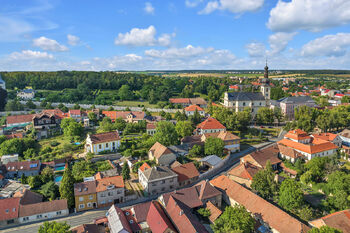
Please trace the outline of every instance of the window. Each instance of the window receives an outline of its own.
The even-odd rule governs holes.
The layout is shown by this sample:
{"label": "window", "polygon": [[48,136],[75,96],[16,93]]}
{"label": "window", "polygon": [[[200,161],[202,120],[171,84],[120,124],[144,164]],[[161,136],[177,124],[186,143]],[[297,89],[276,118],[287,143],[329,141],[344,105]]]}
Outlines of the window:
{"label": "window", "polygon": [[106,148],[108,148],[108,143],[106,143]]}
{"label": "window", "polygon": [[247,103],[243,102],[243,106],[247,105],[245,104]]}
{"label": "window", "polygon": [[91,202],[87,203],[87,207],[91,207],[93,205],[90,203]]}
{"label": "window", "polygon": [[83,201],[84,199],[84,197],[79,197],[79,201]]}
{"label": "window", "polygon": [[13,224],[14,223],[14,219],[10,219],[12,220],[8,220],[7,223],[8,224]]}
{"label": "window", "polygon": [[93,198],[92,194],[91,196],[90,194],[89,199],[92,200]]}
{"label": "window", "polygon": [[57,215],[61,215],[61,211],[57,211],[56,214]]}
{"label": "window", "polygon": [[79,207],[79,209],[82,209],[86,206],[84,204],[80,204]]}
{"label": "window", "polygon": [[165,179],[164,181],[163,179],[161,183],[164,184],[165,183]]}
{"label": "window", "polygon": [[6,209],[5,212],[8,213],[9,213],[9,209]]}
{"label": "window", "polygon": [[115,146],[115,142],[113,142],[112,145]]}
{"label": "window", "polygon": [[37,215],[37,219],[43,218],[42,217],[42,215]]}
{"label": "window", "polygon": [[111,200],[108,200],[109,204],[110,203],[114,200],[109,199]]}
{"label": "window", "polygon": [[164,186],[161,190],[164,191],[165,191],[165,190]]}
{"label": "window", "polygon": [[29,217],[25,217],[24,216],[23,221],[25,221],[29,220]]}
{"label": "window", "polygon": [[102,149],[102,145],[100,143],[99,148],[100,149]]}

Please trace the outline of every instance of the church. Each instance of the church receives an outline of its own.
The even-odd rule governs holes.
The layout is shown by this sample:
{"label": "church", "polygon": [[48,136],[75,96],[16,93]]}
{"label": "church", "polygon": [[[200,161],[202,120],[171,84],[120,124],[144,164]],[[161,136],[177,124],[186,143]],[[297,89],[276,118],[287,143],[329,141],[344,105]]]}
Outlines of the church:
{"label": "church", "polygon": [[266,62],[264,78],[260,79],[260,92],[232,92],[234,93],[225,92],[224,99],[224,106],[232,109],[236,112],[243,111],[247,107],[251,108],[251,112],[254,118],[257,113],[259,108],[264,107],[270,107],[270,95],[271,89],[269,81],[268,72],[268,67]]}

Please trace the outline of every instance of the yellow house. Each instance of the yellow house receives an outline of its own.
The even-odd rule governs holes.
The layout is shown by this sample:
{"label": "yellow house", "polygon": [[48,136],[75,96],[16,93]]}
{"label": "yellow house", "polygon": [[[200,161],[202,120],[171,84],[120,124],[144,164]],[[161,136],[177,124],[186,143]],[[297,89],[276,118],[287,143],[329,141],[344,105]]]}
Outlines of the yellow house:
{"label": "yellow house", "polygon": [[74,184],[75,205],[76,210],[77,212],[92,209],[97,208],[97,204],[96,185],[96,181],[94,180],[92,181],[88,181]]}
{"label": "yellow house", "polygon": [[86,152],[90,152],[96,154],[97,154],[104,151],[110,151],[112,152],[117,150],[120,146],[120,137],[117,131],[112,131],[114,132],[101,133],[92,135],[88,135],[86,140],[86,144],[85,146]]}

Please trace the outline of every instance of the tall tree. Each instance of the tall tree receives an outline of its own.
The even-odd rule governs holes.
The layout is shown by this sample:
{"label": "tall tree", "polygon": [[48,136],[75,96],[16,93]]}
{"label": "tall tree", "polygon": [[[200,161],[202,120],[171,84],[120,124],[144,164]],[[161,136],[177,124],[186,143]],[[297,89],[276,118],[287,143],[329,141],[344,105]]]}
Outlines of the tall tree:
{"label": "tall tree", "polygon": [[38,231],[38,233],[71,233],[70,229],[70,225],[64,222],[64,223],[54,221],[48,222],[50,221],[47,221],[42,224],[44,225],[41,225]]}
{"label": "tall tree", "polygon": [[0,111],[3,111],[6,105],[7,97],[7,91],[3,89],[0,87]]}
{"label": "tall tree", "polygon": [[120,89],[118,90],[118,94],[119,98],[123,101],[124,100],[129,100],[133,99],[133,94],[130,90],[130,89],[129,85],[122,85]]}
{"label": "tall tree", "polygon": [[277,184],[274,180],[275,174],[272,169],[272,167],[270,161],[268,161],[265,169],[259,171],[254,175],[251,187],[254,190],[261,196],[264,198],[273,198],[274,194],[276,194],[277,190],[278,189]]}
{"label": "tall tree", "polygon": [[124,180],[126,180],[130,179],[130,170],[129,166],[127,162],[124,162],[123,164],[122,171],[122,175]]}
{"label": "tall tree", "polygon": [[178,135],[183,138],[183,137],[192,135],[193,131],[193,127],[191,123],[192,122],[186,121],[178,121],[176,124],[175,128]]}
{"label": "tall tree", "polygon": [[287,179],[282,182],[279,193],[279,204],[284,208],[289,211],[296,211],[294,210],[301,208],[304,203],[303,195],[303,191],[301,189],[300,184],[295,181],[291,179]]}
{"label": "tall tree", "polygon": [[153,137],[154,140],[166,146],[175,145],[178,143],[178,135],[175,129],[175,127],[173,123],[166,121],[160,121],[159,123],[158,121],[156,128],[156,132]]}
{"label": "tall tree", "polygon": [[68,168],[66,168],[63,175],[61,183],[59,189],[61,199],[67,199],[68,206],[69,208],[73,208],[75,203],[74,190],[74,186],[75,180],[73,175],[70,169]]}
{"label": "tall tree", "polygon": [[224,144],[223,140],[219,138],[210,137],[206,139],[204,146],[204,150],[206,155],[215,155],[219,156],[219,157],[223,155],[224,148]]}

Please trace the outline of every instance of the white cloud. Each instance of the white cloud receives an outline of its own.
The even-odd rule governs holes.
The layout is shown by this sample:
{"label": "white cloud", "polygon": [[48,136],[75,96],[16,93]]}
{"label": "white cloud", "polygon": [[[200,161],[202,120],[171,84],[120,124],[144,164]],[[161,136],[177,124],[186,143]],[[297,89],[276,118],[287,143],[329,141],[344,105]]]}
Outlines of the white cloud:
{"label": "white cloud", "polygon": [[40,48],[44,50],[53,51],[57,51],[61,52],[66,51],[69,49],[65,46],[60,44],[55,40],[47,38],[43,36],[33,40],[33,46],[39,47]]}
{"label": "white cloud", "polygon": [[212,1],[208,2],[206,6],[203,10],[198,13],[203,14],[208,14],[216,10],[228,11],[232,13],[236,13],[253,12],[259,9],[263,6],[264,2],[264,0],[220,0],[218,1]]}
{"label": "white cloud", "polygon": [[150,14],[152,14],[153,15],[155,11],[155,9],[150,2],[146,2],[145,5],[144,9],[145,13]]}
{"label": "white cloud", "polygon": [[304,56],[334,56],[336,57],[345,55],[347,51],[347,48],[350,47],[350,33],[337,33],[339,34],[331,35],[327,35],[313,40],[304,45],[301,50],[301,55]]}
{"label": "white cloud", "polygon": [[186,6],[191,8],[195,7],[201,3],[202,2],[204,1],[202,0],[186,0],[185,3]]}
{"label": "white cloud", "polygon": [[12,60],[25,60],[42,59],[52,59],[54,58],[53,55],[46,52],[35,51],[29,50],[24,50],[20,52],[14,52],[9,55],[9,59]]}
{"label": "white cloud", "polygon": [[67,36],[68,44],[71,44],[69,45],[75,46],[80,42],[80,38],[76,36],[69,34]]}
{"label": "white cloud", "polygon": [[319,31],[323,29],[350,23],[350,0],[294,0],[287,2],[279,0],[277,4],[270,12],[270,16],[267,25],[272,31],[295,31],[300,29],[312,31]]}
{"label": "white cloud", "polygon": [[148,50],[145,51],[145,55],[152,57],[165,58],[177,58],[192,57],[197,56],[214,51],[214,49],[212,48],[203,48],[199,46],[198,47],[194,47],[191,45],[189,45],[183,48],[171,48],[164,50],[158,50],[154,49]]}
{"label": "white cloud", "polygon": [[158,38],[155,37],[156,33],[156,28],[152,25],[147,28],[143,29],[139,28],[134,28],[130,30],[132,31],[122,34],[124,33],[119,33],[117,38],[115,40],[115,44],[118,45],[139,46],[169,46],[171,42],[171,37],[175,36],[175,34],[169,35],[171,34],[163,34]]}
{"label": "white cloud", "polygon": [[265,56],[266,52],[266,48],[264,44],[262,43],[252,42],[254,43],[250,43],[245,46],[248,52],[249,56],[254,57],[260,57]]}
{"label": "white cloud", "polygon": [[283,51],[287,46],[289,41],[293,39],[293,38],[297,33],[294,32],[292,33],[279,32],[269,36],[269,42],[271,50],[269,51],[270,55],[274,55],[279,53]]}

